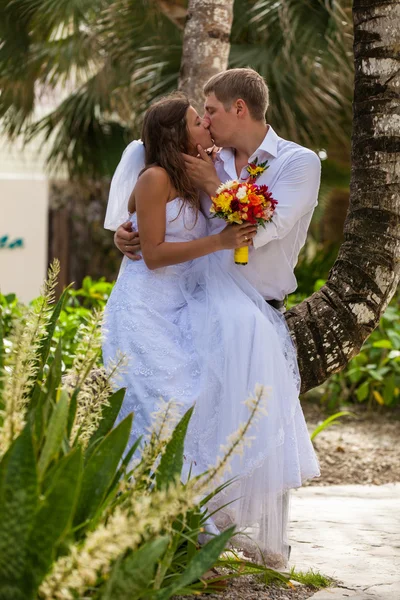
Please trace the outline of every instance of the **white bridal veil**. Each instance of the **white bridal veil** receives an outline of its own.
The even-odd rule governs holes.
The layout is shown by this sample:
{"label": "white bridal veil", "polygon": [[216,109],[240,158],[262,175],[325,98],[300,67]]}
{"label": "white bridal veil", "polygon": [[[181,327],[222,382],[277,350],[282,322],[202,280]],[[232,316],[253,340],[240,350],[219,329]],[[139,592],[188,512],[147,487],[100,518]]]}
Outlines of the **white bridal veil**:
{"label": "white bridal veil", "polygon": [[124,152],[112,179],[104,226],[107,229],[114,231],[123,223],[128,220],[128,201],[131,193],[135,185],[139,174],[145,166],[145,155],[144,146],[141,140],[135,140],[128,145]]}

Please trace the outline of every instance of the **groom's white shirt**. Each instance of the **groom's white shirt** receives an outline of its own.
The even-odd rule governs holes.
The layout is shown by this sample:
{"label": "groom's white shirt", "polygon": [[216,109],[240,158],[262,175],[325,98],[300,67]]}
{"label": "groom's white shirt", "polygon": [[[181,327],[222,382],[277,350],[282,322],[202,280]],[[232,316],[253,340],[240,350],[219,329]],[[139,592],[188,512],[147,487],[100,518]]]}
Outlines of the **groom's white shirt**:
{"label": "groom's white shirt", "polygon": [[[251,162],[258,158],[258,163],[267,161],[268,168],[257,180],[257,184],[267,185],[273,196],[278,202],[272,222],[268,223],[265,229],[260,228],[254,239],[254,247],[250,248],[249,264],[245,266],[238,266],[241,272],[262,295],[266,299],[283,300],[286,295],[294,292],[297,286],[294,270],[300,250],[305,242],[312,215],[317,203],[320,182],[321,164],[319,157],[312,151],[297,144],[279,137],[270,126],[262,143],[248,160]],[[216,156],[215,165],[218,176],[222,182],[238,178],[235,165],[235,154],[232,148],[223,148]],[[225,222],[219,219],[211,219],[209,223],[210,233],[215,233],[224,228]],[[210,198],[203,196],[201,204],[205,215],[209,214]],[[240,179],[247,179],[248,175],[245,167],[239,175]]]}

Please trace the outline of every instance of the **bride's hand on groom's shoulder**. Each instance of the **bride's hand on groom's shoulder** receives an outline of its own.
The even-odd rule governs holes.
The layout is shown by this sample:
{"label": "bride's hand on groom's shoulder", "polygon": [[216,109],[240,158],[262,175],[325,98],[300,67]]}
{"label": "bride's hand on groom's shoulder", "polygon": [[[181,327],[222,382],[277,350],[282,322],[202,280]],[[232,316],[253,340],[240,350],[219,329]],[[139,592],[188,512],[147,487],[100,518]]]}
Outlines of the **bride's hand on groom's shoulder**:
{"label": "bride's hand on groom's shoulder", "polygon": [[193,184],[197,187],[205,192],[210,196],[214,195],[221,182],[216,172],[213,160],[213,155],[208,155],[206,151],[200,146],[196,146],[199,153],[197,157],[192,156],[187,154],[183,154],[187,172]]}
{"label": "bride's hand on groom's shoulder", "polygon": [[142,257],[137,253],[141,250],[140,243],[139,233],[132,228],[132,224],[129,220],[118,227],[114,235],[114,242],[117,248],[127,257],[132,260],[141,260]]}

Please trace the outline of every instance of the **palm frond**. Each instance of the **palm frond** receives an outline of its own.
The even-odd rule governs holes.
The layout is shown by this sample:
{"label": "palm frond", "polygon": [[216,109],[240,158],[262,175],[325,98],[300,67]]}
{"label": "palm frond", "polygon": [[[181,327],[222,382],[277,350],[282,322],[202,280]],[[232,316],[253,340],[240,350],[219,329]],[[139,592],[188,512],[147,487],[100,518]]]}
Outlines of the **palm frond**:
{"label": "palm frond", "polygon": [[50,150],[47,158],[50,168],[56,170],[65,164],[71,174],[88,177],[103,175],[107,175],[115,169],[123,149],[127,142],[125,127],[113,116],[105,117],[111,112],[109,79],[102,69],[81,88],[71,94],[55,109],[47,115],[30,126],[26,132],[27,142],[39,135],[45,141],[50,143]]}
{"label": "palm frond", "polygon": [[[10,137],[23,134],[29,139],[40,134],[50,145],[49,160],[52,167],[66,164],[71,175],[110,175],[127,141],[139,133],[143,113],[151,101],[177,88],[182,49],[182,28],[187,4],[185,0],[19,0],[0,6],[0,32],[3,42],[0,48],[0,118],[3,131]],[[350,0],[236,0],[230,60],[230,66],[252,66],[264,76],[270,86],[271,102],[268,119],[283,136],[314,147],[348,146],[351,118],[352,77]],[[55,106],[45,117],[34,110],[42,103]]]}
{"label": "palm frond", "polygon": [[[293,0],[237,0],[236,18],[233,25],[230,61],[231,66],[251,66],[263,75],[270,87],[271,103],[268,119],[272,124],[277,126],[281,135],[315,147],[326,147],[330,144],[348,144],[351,124],[351,107],[353,74],[352,55],[351,5],[349,0],[325,2],[321,0],[307,0],[300,2]],[[239,19],[242,14],[248,14],[248,19]]]}

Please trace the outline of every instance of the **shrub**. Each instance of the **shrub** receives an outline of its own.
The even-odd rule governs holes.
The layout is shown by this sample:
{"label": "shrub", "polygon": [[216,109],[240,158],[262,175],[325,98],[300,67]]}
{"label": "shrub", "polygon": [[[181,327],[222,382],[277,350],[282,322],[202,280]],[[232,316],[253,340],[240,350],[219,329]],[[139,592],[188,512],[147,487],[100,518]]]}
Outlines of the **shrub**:
{"label": "shrub", "polygon": [[[400,402],[400,296],[396,295],[381,320],[379,326],[365,343],[359,355],[352,359],[344,371],[331,377],[322,387],[322,401],[330,410],[334,410],[343,403],[368,403],[369,407],[379,406],[396,407]],[[62,355],[61,368],[63,372],[71,368],[86,325],[91,320],[93,311],[103,309],[114,285],[102,279],[95,281],[86,276],[79,290],[69,288],[65,293],[62,307],[55,325],[49,352],[48,363],[52,362],[58,343],[62,343]],[[13,320],[18,321],[29,308],[19,303],[14,293],[5,296],[0,294],[0,307],[3,317],[4,343],[6,352],[10,352],[11,345],[10,334]],[[303,289],[308,288],[307,295],[319,289],[324,283],[325,279],[318,279],[313,281],[303,278],[307,269],[302,262]],[[297,292],[288,298],[288,308],[301,302],[307,296]],[[305,262],[308,269],[311,263],[313,275],[323,273],[318,267],[321,263],[325,269],[326,265],[322,258],[318,258],[316,263]],[[97,365],[101,365],[100,353],[97,358]]]}
{"label": "shrub", "polygon": [[352,359],[344,371],[331,377],[326,384],[322,400],[331,409],[335,409],[341,402],[367,403],[369,407],[378,406],[394,407],[400,403],[400,319],[399,298],[395,297],[381,319],[378,327],[371,335],[363,346],[361,352]]}
{"label": "shrub", "polygon": [[[49,361],[51,362],[58,344],[61,340],[63,351],[61,368],[63,372],[72,367],[77,347],[81,340],[82,334],[87,323],[92,319],[93,310],[103,310],[114,284],[108,282],[103,278],[95,282],[89,277],[85,277],[81,288],[76,290],[69,286],[63,297],[63,303],[56,321],[50,346],[49,355]],[[9,351],[11,343],[9,339],[13,321],[18,321],[30,308],[20,303],[14,294],[0,295],[0,306],[3,317],[3,335],[5,339],[6,350]],[[33,306],[37,300],[34,300],[29,306]],[[102,363],[99,356],[98,364]]]}
{"label": "shrub", "polygon": [[[210,488],[243,436],[239,435],[233,439],[226,455],[208,472],[181,483],[184,440],[192,409],[180,418],[169,403],[159,416],[143,447],[140,439],[127,451],[132,415],[113,427],[124,396],[124,389],[111,393],[110,375],[99,369],[94,376],[92,369],[100,355],[99,332],[100,312],[93,312],[82,329],[71,368],[62,377],[62,335],[52,356],[50,351],[69,292],[65,291],[58,302],[53,305],[58,266],[54,263],[41,295],[11,328],[7,322],[7,313],[2,307],[0,322],[0,341],[5,322],[11,343],[6,354],[0,343],[0,597],[4,600],[14,600],[95,598],[99,600],[152,598],[166,600],[176,593],[191,593],[203,588],[200,577],[214,564],[234,533],[232,528],[214,537],[199,550],[197,538],[206,517],[204,506],[208,496],[219,492]],[[253,419],[261,398],[255,398],[248,423]]]}

